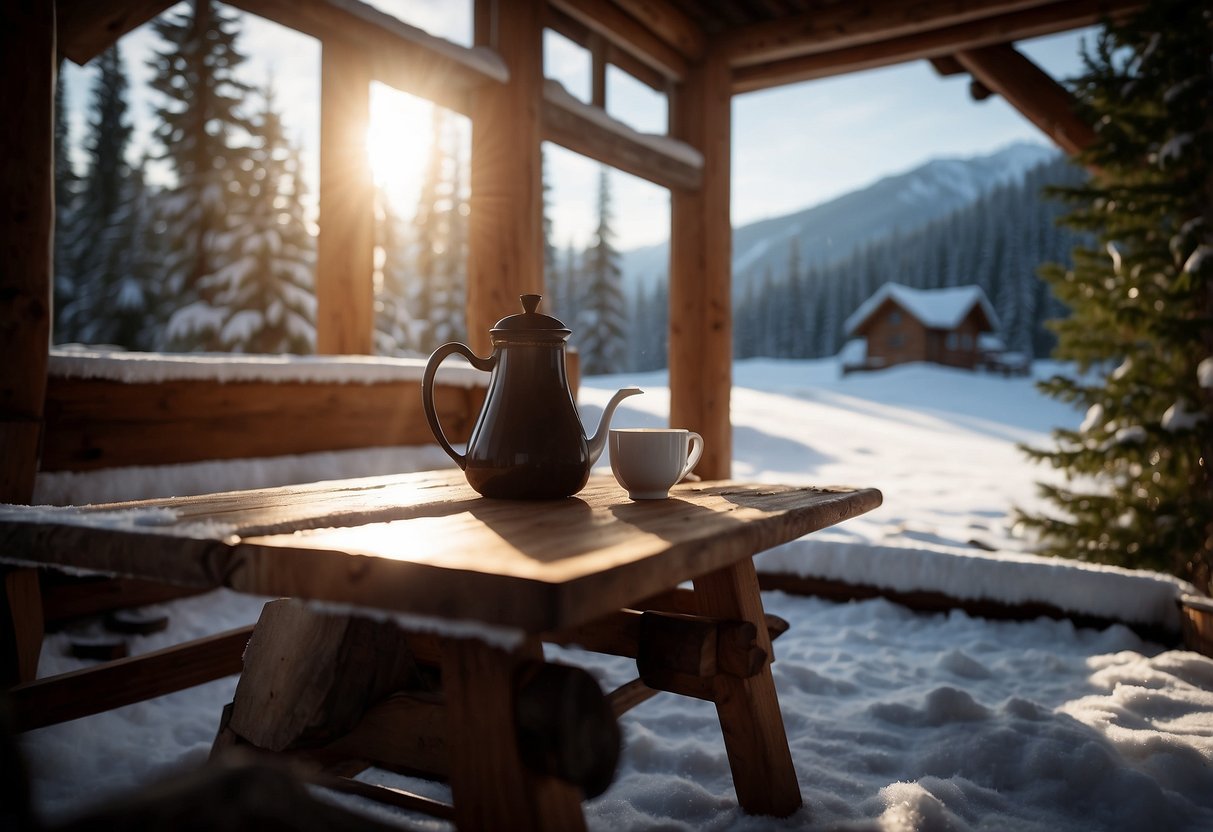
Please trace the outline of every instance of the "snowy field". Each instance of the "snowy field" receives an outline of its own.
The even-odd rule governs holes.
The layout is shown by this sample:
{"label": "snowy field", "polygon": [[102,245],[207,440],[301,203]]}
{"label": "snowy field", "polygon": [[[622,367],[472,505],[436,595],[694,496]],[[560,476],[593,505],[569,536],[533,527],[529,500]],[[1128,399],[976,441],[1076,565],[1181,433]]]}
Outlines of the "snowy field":
{"label": "snowy field", "polygon": [[[624,751],[613,787],[584,806],[590,829],[733,830],[1213,830],[1213,659],[1145,642],[1121,625],[1099,632],[1056,621],[990,622],[955,613],[922,616],[882,600],[844,604],[766,592],[767,609],[792,623],[776,644],[774,675],[806,807],[783,820],[747,816],[737,808],[713,706],[663,693],[623,716]],[[1009,521],[1011,506],[1037,506],[1033,482],[1050,473],[1029,465],[1014,446],[1018,441],[1044,441],[1051,425],[1076,425],[1082,416],[1038,395],[1029,379],[1006,379],[919,365],[839,378],[833,362],[746,361],[736,365],[733,404],[735,477],[760,481],[875,486],[885,493],[881,509],[763,556],[760,566],[897,588],[940,589],[962,597],[1043,601],[1075,611],[1164,625],[1171,622],[1174,593],[1184,587],[1173,579],[1033,558]],[[24,735],[38,811],[47,820],[62,819],[111,795],[205,760],[222,705],[231,699],[236,680],[226,679],[167,697]],[[132,639],[133,653],[255,621],[261,601],[221,591],[169,604],[171,632]],[[588,425],[615,388],[636,383],[647,393],[624,401],[613,420],[616,427],[661,426],[669,409],[665,378],[657,374],[588,379],[580,397]],[[590,666],[608,689],[635,676],[629,661],[552,648],[549,657]],[[41,675],[81,666],[65,656],[66,636],[52,635],[44,646]],[[443,823],[352,801],[356,807],[413,829],[442,829]],[[444,787],[373,771],[364,776],[442,798]]]}

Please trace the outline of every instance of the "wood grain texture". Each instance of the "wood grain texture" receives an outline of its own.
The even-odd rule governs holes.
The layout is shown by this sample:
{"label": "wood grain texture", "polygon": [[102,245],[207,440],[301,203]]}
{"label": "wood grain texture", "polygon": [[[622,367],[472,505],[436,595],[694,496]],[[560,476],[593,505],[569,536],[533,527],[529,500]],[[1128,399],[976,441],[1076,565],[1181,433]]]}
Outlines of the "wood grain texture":
{"label": "wood grain texture", "polygon": [[0,686],[4,687],[33,680],[36,676],[43,638],[43,616],[38,571],[30,568],[0,568],[0,663]]}
{"label": "wood grain texture", "polygon": [[688,63],[686,56],[676,48],[660,37],[643,22],[637,19],[609,0],[552,0],[552,5],[605,38],[620,49],[626,51],[661,74],[673,80],[681,80],[688,73]]}
{"label": "wood grain texture", "polygon": [[283,599],[266,604],[245,650],[243,671],[234,698],[229,727],[257,747],[275,751],[324,745],[350,732],[372,704],[417,682],[418,676],[406,634],[394,624],[363,617],[318,612],[297,599]]}
{"label": "wood grain texture", "polygon": [[820,78],[829,77],[915,60],[951,55],[958,51],[1011,42],[1097,24],[1106,17],[1120,17],[1141,7],[1143,0],[1058,0],[1049,4],[894,38],[736,68],[733,73],[732,92],[737,94]]}
{"label": "wood grain texture", "polygon": [[[716,705],[739,804],[749,812],[785,817],[798,809],[802,802],[770,668],[767,662],[757,674],[744,678],[728,674],[719,674],[713,678]],[[772,656],[770,639],[764,621],[758,581],[752,559],[746,559],[733,565],[695,579],[695,591],[705,614],[747,621],[756,626],[757,645]]]}
{"label": "wood grain texture", "polygon": [[541,145],[543,6],[542,0],[477,0],[475,43],[493,48],[510,68],[508,84],[477,90],[471,95],[472,141],[470,168],[470,212],[468,220],[468,280],[466,306],[468,344],[477,355],[490,354],[489,328],[500,318],[520,311],[518,296],[529,293],[543,294],[543,257]]}
{"label": "wood grain texture", "polygon": [[730,415],[732,352],[730,175],[731,107],[728,69],[720,53],[709,52],[703,63],[695,66],[678,90],[671,107],[672,134],[699,150],[705,158],[701,188],[695,191],[676,189],[671,192],[670,302],[669,327],[670,425],[696,431],[704,437],[704,453],[695,471],[705,479],[726,479],[731,474],[732,434]]}
{"label": "wood grain texture", "polygon": [[243,627],[149,653],[113,661],[94,667],[37,680],[13,688],[9,693],[18,729],[24,731],[75,719],[170,693],[240,672],[242,654],[253,627]]}
{"label": "wood grain texture", "polygon": [[[69,522],[0,520],[0,552],[22,552],[22,559],[193,585],[224,585],[250,593],[308,598],[447,617],[464,617],[538,633],[576,626],[631,605],[688,580],[751,557],[755,553],[875,508],[882,500],[878,491],[709,482],[676,486],[666,501],[630,502],[612,477],[595,476],[576,498],[538,502],[491,500],[476,496],[457,471],[381,477],[166,500],[149,500],[67,512]],[[125,528],[113,528],[122,517],[141,519]]]}
{"label": "wood grain texture", "polygon": [[5,196],[0,207],[0,469],[0,502],[25,503],[31,499],[39,451],[51,325],[52,281],[52,246],[54,225],[53,108],[56,73],[55,6],[51,2],[6,2],[3,24],[0,28],[0,100],[8,117],[0,135],[0,178]]}
{"label": "wood grain texture", "polygon": [[366,141],[370,110],[371,69],[368,55],[354,42],[331,38],[323,42],[321,65],[320,181],[316,273],[316,351],[320,354],[373,354],[374,189]]}
{"label": "wood grain texture", "polygon": [[[215,459],[254,458],[380,446],[429,444],[434,441],[422,410],[420,383],[403,381],[368,384],[325,382],[285,382],[177,380],[152,383],[130,383],[107,380],[51,377],[46,392],[46,433],[41,470],[87,470],[134,465],[164,465]],[[447,436],[454,442],[467,441],[487,388],[435,385],[435,404]]]}
{"label": "wood grain texture", "polygon": [[746,66],[870,43],[1049,4],[1052,0],[913,0],[885,0],[879,3],[838,3],[815,0],[802,12],[739,28],[725,34],[721,46],[727,53],[730,66]]}
{"label": "wood grain texture", "polygon": [[579,788],[554,777],[536,774],[524,764],[515,725],[516,688],[520,668],[530,662],[543,660],[540,643],[531,641],[515,652],[507,652],[475,640],[449,639],[443,646],[442,680],[447,704],[451,767],[451,785],[457,828],[463,832],[509,828],[539,832],[566,830],[574,832],[585,828]]}
{"label": "wood grain texture", "polygon": [[703,173],[700,167],[689,163],[682,157],[666,152],[660,147],[605,128],[559,95],[545,96],[543,116],[543,138],[570,150],[664,187],[694,190],[700,187]]}

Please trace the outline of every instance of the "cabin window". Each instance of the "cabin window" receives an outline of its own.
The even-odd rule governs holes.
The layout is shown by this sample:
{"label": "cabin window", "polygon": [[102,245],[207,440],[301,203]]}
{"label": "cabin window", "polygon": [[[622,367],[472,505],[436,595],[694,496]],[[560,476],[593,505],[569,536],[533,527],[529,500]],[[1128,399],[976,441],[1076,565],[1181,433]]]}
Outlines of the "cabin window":
{"label": "cabin window", "polygon": [[905,336],[899,333],[898,334],[894,334],[889,337],[887,342],[889,347],[895,349],[904,346],[905,340]]}
{"label": "cabin window", "polygon": [[899,310],[893,310],[888,317],[889,323],[894,326],[900,325],[903,316]]}
{"label": "cabin window", "polygon": [[946,347],[950,350],[956,350],[958,346],[958,338],[957,333],[953,332],[947,333],[946,342]]}

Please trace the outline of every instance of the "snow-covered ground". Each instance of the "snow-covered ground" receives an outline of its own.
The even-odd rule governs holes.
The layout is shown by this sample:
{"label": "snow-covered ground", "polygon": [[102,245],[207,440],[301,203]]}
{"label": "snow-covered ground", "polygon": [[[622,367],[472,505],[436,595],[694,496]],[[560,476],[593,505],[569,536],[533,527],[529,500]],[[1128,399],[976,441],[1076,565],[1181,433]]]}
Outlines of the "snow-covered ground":
{"label": "snow-covered ground", "polygon": [[[989,622],[958,613],[921,615],[881,600],[844,604],[766,592],[766,607],[792,624],[776,645],[775,679],[806,806],[788,820],[749,817],[737,809],[713,706],[663,693],[623,716],[624,752],[615,782],[604,795],[584,805],[591,829],[1070,830],[1213,829],[1213,659],[1144,642],[1123,625],[1097,632],[1057,621]],[[1085,613],[1167,625],[1180,583],[1168,578],[1033,558],[1009,520],[1011,506],[1039,507],[1032,483],[1051,473],[1028,465],[1014,444],[1045,440],[1050,426],[1077,424],[1081,415],[1039,396],[1029,379],[1007,379],[920,365],[839,378],[834,362],[747,361],[736,364],[733,402],[735,477],[753,480],[875,486],[885,493],[882,508],[766,555],[760,565],[897,588],[940,589],[962,597],[1041,601]],[[29,733],[22,741],[33,770],[36,805],[46,819],[62,818],[117,792],[205,760],[221,706],[233,696],[232,678],[149,702]],[[170,604],[171,632],[133,639],[134,652],[254,621],[261,601],[222,591]],[[663,374],[588,379],[582,389],[583,413],[591,426],[614,388],[636,384],[648,392],[623,402],[612,423],[618,427],[664,425],[669,397]],[[551,658],[586,664],[610,687],[635,676],[629,661],[552,648]],[[63,655],[66,635],[48,636],[39,672],[46,675],[80,666]],[[373,771],[364,776],[444,798],[444,787]],[[359,803],[358,807],[420,829],[444,828],[444,824]]]}

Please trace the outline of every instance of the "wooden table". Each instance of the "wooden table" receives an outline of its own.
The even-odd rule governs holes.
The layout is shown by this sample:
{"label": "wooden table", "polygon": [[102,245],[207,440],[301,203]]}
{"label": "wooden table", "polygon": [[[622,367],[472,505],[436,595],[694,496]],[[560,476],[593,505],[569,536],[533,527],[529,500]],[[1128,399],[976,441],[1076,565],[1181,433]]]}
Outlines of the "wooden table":
{"label": "wooden table", "polygon": [[[38,509],[0,511],[0,558],[298,599],[276,608],[277,632],[264,615],[248,646],[242,680],[227,717],[237,724],[243,703],[265,721],[261,707],[287,687],[295,700],[322,700],[319,711],[338,709],[340,680],[325,691],[305,691],[273,667],[293,664],[297,655],[325,655],[315,638],[331,646],[350,638],[347,623],[353,611],[403,635],[400,655],[436,666],[442,693],[413,695],[387,722],[417,730],[440,722],[437,772],[450,779],[456,822],[461,829],[500,828],[504,817],[520,829],[565,829],[584,825],[579,802],[588,784],[551,761],[538,760],[524,722],[527,683],[543,666],[542,641],[569,643],[636,658],[642,681],[602,699],[615,715],[659,688],[715,701],[739,801],[747,811],[784,816],[798,809],[801,799],[770,671],[770,625],[762,606],[752,555],[873,509],[882,501],[878,490],[708,482],[676,486],[667,501],[631,502],[612,478],[595,476],[577,497],[539,503],[479,498],[456,471],[371,478],[38,513]],[[362,728],[350,730],[373,744],[391,732],[369,702]],[[392,685],[381,662],[363,672],[370,685]],[[451,619],[476,623],[466,630],[437,622]],[[297,672],[314,679],[325,669],[311,666]],[[306,652],[288,639],[310,638]],[[426,768],[410,756],[403,767]],[[691,580],[694,591],[676,589]]]}

